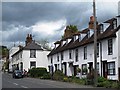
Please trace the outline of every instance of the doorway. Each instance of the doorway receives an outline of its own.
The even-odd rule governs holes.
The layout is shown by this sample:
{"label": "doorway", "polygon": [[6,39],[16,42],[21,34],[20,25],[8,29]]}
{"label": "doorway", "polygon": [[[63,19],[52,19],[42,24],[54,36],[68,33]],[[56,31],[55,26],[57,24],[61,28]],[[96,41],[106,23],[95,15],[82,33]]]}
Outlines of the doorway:
{"label": "doorway", "polygon": [[63,67],[63,72],[66,76],[67,74],[67,63],[65,61],[63,64],[64,69]]}
{"label": "doorway", "polygon": [[107,61],[103,61],[103,77],[106,78],[107,78]]}
{"label": "doorway", "polygon": [[89,62],[88,65],[89,63],[89,67],[88,70],[89,68],[89,73],[92,73],[93,69],[93,62]]}
{"label": "doorway", "polygon": [[74,76],[78,75],[77,74],[77,69],[78,65],[74,65],[73,68],[74,66]]}

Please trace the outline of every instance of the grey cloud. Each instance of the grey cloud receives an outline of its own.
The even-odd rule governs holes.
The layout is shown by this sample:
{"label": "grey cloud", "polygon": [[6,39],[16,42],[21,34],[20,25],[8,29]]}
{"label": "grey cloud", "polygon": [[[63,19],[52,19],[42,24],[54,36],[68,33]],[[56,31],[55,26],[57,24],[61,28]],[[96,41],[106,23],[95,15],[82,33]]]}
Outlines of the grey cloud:
{"label": "grey cloud", "polygon": [[[7,41],[17,41],[19,40],[24,42],[26,34],[31,33],[36,37],[33,38],[38,39],[39,39],[47,37],[45,34],[43,34],[36,32],[32,32],[32,28],[30,28],[30,27],[38,22],[42,22],[57,21],[62,19],[65,18],[67,22],[67,24],[70,24],[77,25],[80,31],[82,28],[86,28],[88,26],[89,18],[92,14],[92,3],[90,2],[79,2],[75,3],[71,2],[72,3],[64,2],[26,2],[3,2],[2,5],[2,30],[5,31],[12,30],[14,26],[20,28],[19,31],[20,32],[16,31],[11,35],[8,36],[11,38],[7,38]],[[105,4],[104,2],[105,7],[100,3],[97,4],[97,16],[98,22],[102,22],[108,19],[113,17],[113,16],[117,15],[117,10],[113,9],[113,7],[114,8],[118,9],[117,8],[115,5],[112,5],[112,8],[109,7],[111,7],[107,1]],[[65,26],[61,26],[61,28],[55,32],[57,34],[52,35],[49,37],[49,41],[54,41],[60,38],[62,33],[63,29]],[[22,26],[30,29],[25,30],[25,29],[18,26]],[[113,10],[111,12],[111,9]],[[19,35],[19,39],[18,37]]]}
{"label": "grey cloud", "polygon": [[[13,33],[9,35],[10,36],[6,38],[6,41],[11,42],[21,42],[25,41],[26,36],[28,33],[32,34],[32,28],[27,28],[19,26],[18,30],[17,30]],[[3,35],[3,37],[4,37],[4,36]]]}
{"label": "grey cloud", "polygon": [[5,2],[4,4],[3,2],[3,8],[2,12],[3,16],[3,21],[12,23],[16,24],[17,23],[28,26],[30,26],[34,24],[39,21],[41,21],[41,22],[46,20],[47,21],[54,21],[60,19],[64,17],[68,20],[68,24],[73,24],[75,21],[76,20],[75,17],[77,18],[77,16],[81,16],[81,15],[85,10],[89,9],[89,4],[87,3],[41,3],[43,2],[35,3],[26,2],[22,3],[21,2],[17,3],[9,3]]}

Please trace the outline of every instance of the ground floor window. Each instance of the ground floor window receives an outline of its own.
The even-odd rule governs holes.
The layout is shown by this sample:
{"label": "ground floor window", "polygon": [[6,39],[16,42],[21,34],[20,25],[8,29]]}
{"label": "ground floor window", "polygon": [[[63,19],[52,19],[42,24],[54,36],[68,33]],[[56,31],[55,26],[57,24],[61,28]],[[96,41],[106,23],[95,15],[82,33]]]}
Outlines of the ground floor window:
{"label": "ground floor window", "polygon": [[115,62],[108,62],[108,75],[115,75]]}
{"label": "ground floor window", "polygon": [[82,64],[82,75],[86,75],[87,73],[87,64]]}
{"label": "ground floor window", "polygon": [[57,69],[59,70],[59,63]]}
{"label": "ground floor window", "polygon": [[97,63],[97,71],[99,75],[99,63]]}
{"label": "ground floor window", "polygon": [[34,61],[35,62],[30,62],[30,68],[32,68],[36,67],[36,62]]}

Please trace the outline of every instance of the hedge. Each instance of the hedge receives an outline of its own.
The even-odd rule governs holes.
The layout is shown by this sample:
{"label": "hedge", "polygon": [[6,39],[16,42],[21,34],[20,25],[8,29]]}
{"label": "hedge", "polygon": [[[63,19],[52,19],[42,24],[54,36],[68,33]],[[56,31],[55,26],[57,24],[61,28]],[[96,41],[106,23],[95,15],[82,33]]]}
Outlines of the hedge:
{"label": "hedge", "polygon": [[40,77],[47,73],[47,69],[42,67],[38,67],[40,68],[33,68],[29,70],[29,75],[32,77]]}

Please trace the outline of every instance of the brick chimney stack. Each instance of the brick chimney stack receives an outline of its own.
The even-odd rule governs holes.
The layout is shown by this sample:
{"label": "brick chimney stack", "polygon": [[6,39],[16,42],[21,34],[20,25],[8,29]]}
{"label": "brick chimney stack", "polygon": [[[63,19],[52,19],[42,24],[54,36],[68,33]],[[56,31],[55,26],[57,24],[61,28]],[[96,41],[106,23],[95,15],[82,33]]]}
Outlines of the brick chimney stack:
{"label": "brick chimney stack", "polygon": [[[91,16],[90,19],[89,25],[89,29],[94,29],[94,16]],[[98,25],[98,22],[95,24]]]}
{"label": "brick chimney stack", "polygon": [[28,34],[26,38],[26,42],[25,40],[26,46],[30,43],[32,42],[32,35],[30,34]]}

